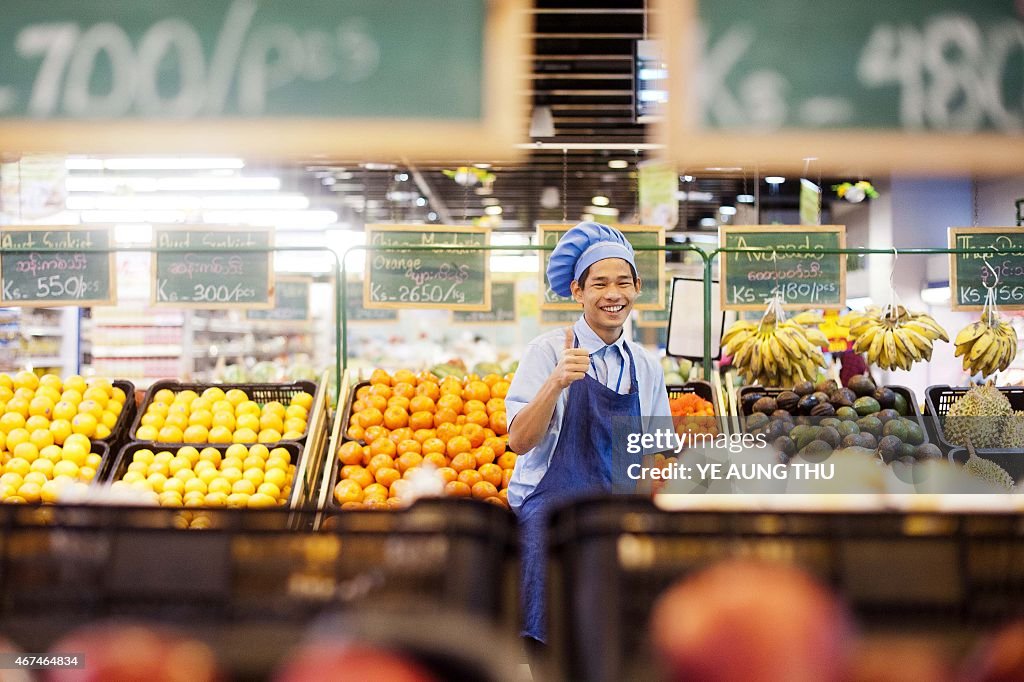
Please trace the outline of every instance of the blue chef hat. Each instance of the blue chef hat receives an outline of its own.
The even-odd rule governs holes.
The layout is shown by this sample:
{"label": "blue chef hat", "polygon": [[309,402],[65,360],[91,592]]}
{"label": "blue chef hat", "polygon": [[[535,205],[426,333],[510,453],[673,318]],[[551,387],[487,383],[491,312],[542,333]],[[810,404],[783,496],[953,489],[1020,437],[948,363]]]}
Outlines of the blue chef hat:
{"label": "blue chef hat", "polygon": [[550,287],[558,295],[567,297],[571,295],[571,282],[578,279],[587,268],[598,261],[610,258],[621,258],[629,263],[635,276],[636,270],[633,248],[620,231],[602,224],[591,222],[581,222],[566,232],[561,238],[552,252],[547,269],[547,276]]}

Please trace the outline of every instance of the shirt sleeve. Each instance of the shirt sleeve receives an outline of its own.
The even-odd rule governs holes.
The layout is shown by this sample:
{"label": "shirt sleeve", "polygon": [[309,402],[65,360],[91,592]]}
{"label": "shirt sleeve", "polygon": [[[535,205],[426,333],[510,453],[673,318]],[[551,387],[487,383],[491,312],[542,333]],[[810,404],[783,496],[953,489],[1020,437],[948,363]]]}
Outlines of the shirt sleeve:
{"label": "shirt sleeve", "polygon": [[548,348],[539,343],[533,343],[527,346],[505,397],[506,414],[509,426],[521,410],[532,401],[557,364],[557,359]]}

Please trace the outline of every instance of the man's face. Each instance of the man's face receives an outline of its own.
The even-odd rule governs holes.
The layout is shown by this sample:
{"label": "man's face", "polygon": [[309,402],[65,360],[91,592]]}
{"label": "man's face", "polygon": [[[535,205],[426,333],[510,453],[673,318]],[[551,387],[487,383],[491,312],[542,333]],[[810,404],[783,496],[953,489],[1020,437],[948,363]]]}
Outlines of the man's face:
{"label": "man's face", "polygon": [[640,288],[639,278],[634,285],[633,273],[630,266],[625,260],[618,258],[609,258],[596,262],[591,266],[582,288],[576,280],[571,283],[573,298],[583,305],[585,317],[595,331],[612,331],[620,329],[628,317]]}

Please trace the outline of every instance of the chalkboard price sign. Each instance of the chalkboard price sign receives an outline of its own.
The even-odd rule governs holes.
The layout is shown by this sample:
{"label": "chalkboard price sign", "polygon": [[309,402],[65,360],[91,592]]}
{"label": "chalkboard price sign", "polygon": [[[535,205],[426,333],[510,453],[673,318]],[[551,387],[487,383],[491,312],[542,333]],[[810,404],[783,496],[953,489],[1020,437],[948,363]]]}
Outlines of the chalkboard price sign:
{"label": "chalkboard price sign", "polygon": [[988,254],[950,254],[950,270],[951,306],[953,310],[970,311],[979,311],[983,308],[989,286],[994,286],[997,306],[1004,310],[1024,310],[1024,253],[1009,253],[1000,249],[1024,248],[1024,227],[953,227],[948,230],[950,248],[991,250]]}
{"label": "chalkboard price sign", "polygon": [[[790,309],[815,308],[837,308],[845,306],[846,259],[845,255],[818,253],[812,251],[845,248],[845,226],[798,226],[757,225],[753,226],[721,226],[719,232],[720,247],[777,249],[776,253],[768,250],[720,254],[722,310],[760,310],[779,291],[782,295],[785,307]],[[784,253],[795,249],[811,249],[811,253]]]}
{"label": "chalkboard price sign", "polygon": [[350,322],[392,322],[398,320],[398,311],[394,308],[384,309],[380,308],[368,309],[363,305],[363,281],[349,280],[345,289],[346,303],[346,319]]}
{"label": "chalkboard price sign", "polygon": [[670,77],[667,122],[662,128],[672,157],[692,167],[707,162],[799,168],[804,157],[815,157],[815,167],[843,172],[851,168],[962,172],[981,169],[997,172],[1019,172],[1024,148],[1024,107],[1020,66],[1024,16],[1020,3],[1009,0],[901,2],[866,0],[857,3],[784,0],[754,4],[746,0],[660,0],[655,15],[660,19]]}
{"label": "chalkboard price sign", "polygon": [[[0,229],[0,246],[3,252],[0,264],[1,302],[6,305],[28,307],[113,305],[116,299],[115,266],[113,253],[88,253],[87,250],[109,248],[112,240],[110,227],[68,227],[13,226]],[[36,248],[44,250],[13,253],[8,251]],[[67,249],[67,251],[49,251],[52,249]]]}
{"label": "chalkboard price sign", "polygon": [[248,310],[246,314],[248,319],[257,320],[296,321],[307,321],[311,319],[310,302],[310,287],[312,282],[311,278],[293,277],[277,277],[275,282],[273,295],[274,307],[270,309],[254,310]]}
{"label": "chalkboard price sign", "polygon": [[438,308],[469,311],[487,311],[491,305],[489,252],[481,249],[459,247],[483,247],[489,244],[490,231],[485,228],[452,226],[393,225],[366,225],[367,243],[377,247],[428,246],[441,247],[436,249],[417,249],[387,248],[367,251],[364,287],[364,306],[368,308]]}
{"label": "chalkboard price sign", "polygon": [[[663,308],[665,296],[664,275],[665,253],[661,249],[636,251],[635,258],[639,276],[642,282],[642,289],[634,304],[635,310],[659,310]],[[541,310],[579,310],[579,305],[570,297],[562,297],[555,293],[548,284],[546,274],[552,251],[540,251],[540,284],[542,295]],[[620,230],[634,247],[665,246],[664,228],[658,226],[614,225],[616,229]],[[539,224],[538,229],[538,240],[543,245],[554,247],[563,234],[570,229],[573,225],[559,224]]]}
{"label": "chalkboard price sign", "polygon": [[249,0],[176,0],[172,3],[137,0],[86,2],[79,0],[4,0],[0,36],[0,149],[94,153],[131,152],[274,155],[288,157],[327,153],[362,158],[408,158],[451,159],[512,157],[523,128],[524,89],[511,85],[526,79],[529,50],[529,14],[526,0],[462,0],[458,3],[417,0],[311,0],[299,3]]}
{"label": "chalkboard price sign", "polygon": [[514,282],[492,282],[491,289],[491,306],[489,310],[483,311],[454,311],[453,316],[453,322],[460,323],[489,324],[509,323],[516,322],[518,318],[516,300],[516,288]]}
{"label": "chalkboard price sign", "polygon": [[273,309],[272,295],[273,277],[272,251],[248,251],[244,249],[272,248],[272,234],[270,228],[190,227],[159,227],[154,229],[154,243],[157,250],[152,259],[153,281],[151,300],[154,305],[171,305],[177,307]]}

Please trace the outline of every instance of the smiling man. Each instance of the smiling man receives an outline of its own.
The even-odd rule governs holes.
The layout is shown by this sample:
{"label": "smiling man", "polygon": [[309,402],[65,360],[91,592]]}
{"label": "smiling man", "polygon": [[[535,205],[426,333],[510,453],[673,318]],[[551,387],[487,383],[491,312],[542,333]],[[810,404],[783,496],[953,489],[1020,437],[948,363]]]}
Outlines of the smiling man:
{"label": "smiling man", "polygon": [[505,400],[509,424],[509,447],[519,455],[509,486],[508,500],[518,516],[522,532],[522,590],[525,636],[543,643],[546,637],[544,605],[545,537],[546,520],[552,509],[577,497],[612,492],[614,430],[621,431],[625,423],[632,432],[642,432],[652,415],[670,415],[661,364],[641,346],[626,338],[623,326],[641,289],[632,247],[620,231],[602,224],[582,222],[565,233],[553,250],[546,275],[553,291],[582,305],[582,316],[572,327],[541,334],[527,346]]}

